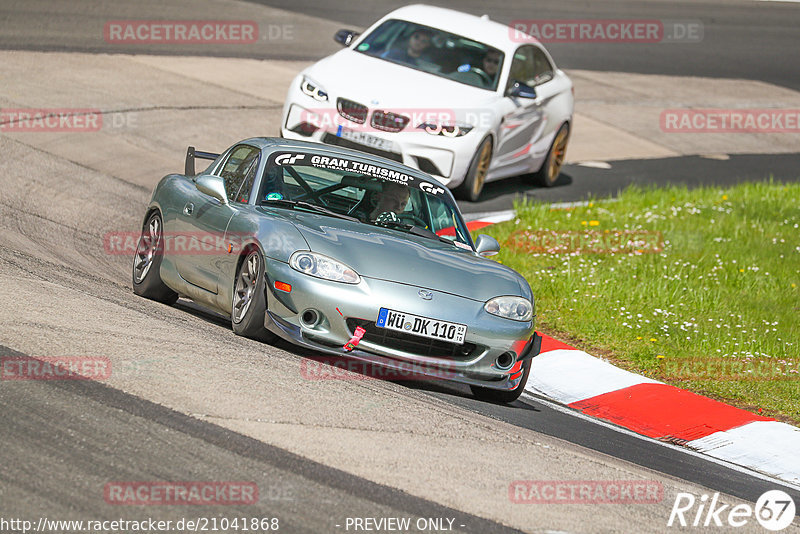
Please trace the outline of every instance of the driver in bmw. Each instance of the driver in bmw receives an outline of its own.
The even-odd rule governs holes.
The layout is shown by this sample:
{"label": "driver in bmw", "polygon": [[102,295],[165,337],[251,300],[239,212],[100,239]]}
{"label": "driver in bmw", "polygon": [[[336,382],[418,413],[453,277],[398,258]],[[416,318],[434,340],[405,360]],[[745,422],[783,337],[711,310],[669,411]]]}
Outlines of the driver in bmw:
{"label": "driver in bmw", "polygon": [[488,50],[482,61],[483,70],[489,77],[494,84],[499,67],[501,56],[500,52],[495,50]]}

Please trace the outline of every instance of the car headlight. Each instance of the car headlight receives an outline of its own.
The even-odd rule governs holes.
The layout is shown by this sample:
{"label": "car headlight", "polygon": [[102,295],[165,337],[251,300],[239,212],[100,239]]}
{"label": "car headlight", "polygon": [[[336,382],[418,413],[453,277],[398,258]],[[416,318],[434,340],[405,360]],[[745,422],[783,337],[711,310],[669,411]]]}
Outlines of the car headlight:
{"label": "car headlight", "polygon": [[328,101],[328,94],[323,90],[319,87],[314,84],[304,77],[301,82],[301,89],[303,93],[313,98],[318,101]]}
{"label": "car headlight", "polygon": [[308,251],[297,251],[291,257],[289,263],[292,268],[298,271],[318,278],[351,284],[356,284],[360,282],[360,277],[353,269],[342,263],[322,255]]}
{"label": "car headlight", "polygon": [[465,124],[439,124],[431,122],[423,123],[417,126],[418,129],[423,129],[428,133],[432,135],[440,135],[453,138],[465,135],[471,131],[473,127]]}
{"label": "car headlight", "polygon": [[524,298],[515,296],[501,296],[491,299],[485,303],[484,308],[488,313],[501,317],[517,321],[526,322],[531,320],[533,315],[533,307],[530,301]]}

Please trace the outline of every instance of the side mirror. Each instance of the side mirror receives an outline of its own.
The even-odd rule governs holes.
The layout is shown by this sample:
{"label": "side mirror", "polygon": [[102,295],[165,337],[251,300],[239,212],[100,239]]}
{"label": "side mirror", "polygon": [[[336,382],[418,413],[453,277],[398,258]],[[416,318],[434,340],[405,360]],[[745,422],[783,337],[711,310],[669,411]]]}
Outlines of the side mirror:
{"label": "side mirror", "polygon": [[199,191],[216,199],[223,204],[228,204],[228,200],[223,179],[219,177],[210,175],[201,175],[196,179],[195,184]]}
{"label": "side mirror", "polygon": [[523,98],[534,99],[538,96],[537,95],[535,89],[531,87],[524,83],[515,80],[513,84],[507,92],[507,96]]}
{"label": "side mirror", "polygon": [[353,30],[341,29],[334,34],[334,40],[344,46],[349,46],[353,41],[359,34],[359,33]]}
{"label": "side mirror", "polygon": [[500,249],[500,245],[497,240],[490,236],[485,234],[480,234],[477,238],[475,245],[477,253],[481,256],[486,257],[494,255],[498,253]]}

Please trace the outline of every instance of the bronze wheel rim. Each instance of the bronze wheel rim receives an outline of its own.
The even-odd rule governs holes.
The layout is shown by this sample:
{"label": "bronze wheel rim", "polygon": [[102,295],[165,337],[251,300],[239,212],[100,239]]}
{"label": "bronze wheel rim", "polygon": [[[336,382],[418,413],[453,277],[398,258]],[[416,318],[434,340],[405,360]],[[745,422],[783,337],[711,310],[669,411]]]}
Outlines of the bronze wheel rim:
{"label": "bronze wheel rim", "polygon": [[491,144],[487,141],[481,149],[479,156],[472,189],[473,195],[476,196],[480,193],[483,187],[491,159]]}
{"label": "bronze wheel rim", "polygon": [[559,131],[553,144],[552,153],[550,160],[549,171],[549,180],[552,181],[556,179],[559,174],[565,158],[568,135],[568,131],[564,128]]}

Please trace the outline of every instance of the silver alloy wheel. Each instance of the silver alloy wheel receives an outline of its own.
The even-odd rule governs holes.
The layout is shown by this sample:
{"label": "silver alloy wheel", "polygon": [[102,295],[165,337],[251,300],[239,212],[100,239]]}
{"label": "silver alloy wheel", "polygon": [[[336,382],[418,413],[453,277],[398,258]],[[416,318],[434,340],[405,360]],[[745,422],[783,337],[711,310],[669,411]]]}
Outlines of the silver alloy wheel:
{"label": "silver alloy wheel", "polygon": [[140,283],[144,280],[152,265],[155,257],[159,250],[161,239],[161,222],[159,216],[154,216],[149,220],[147,231],[142,233],[137,248],[134,259],[134,276],[136,283]]}
{"label": "silver alloy wheel", "polygon": [[259,273],[259,256],[257,251],[251,251],[246,258],[237,277],[235,287],[233,299],[233,320],[237,323],[241,322],[246,314],[254,297],[254,292],[258,281]]}

